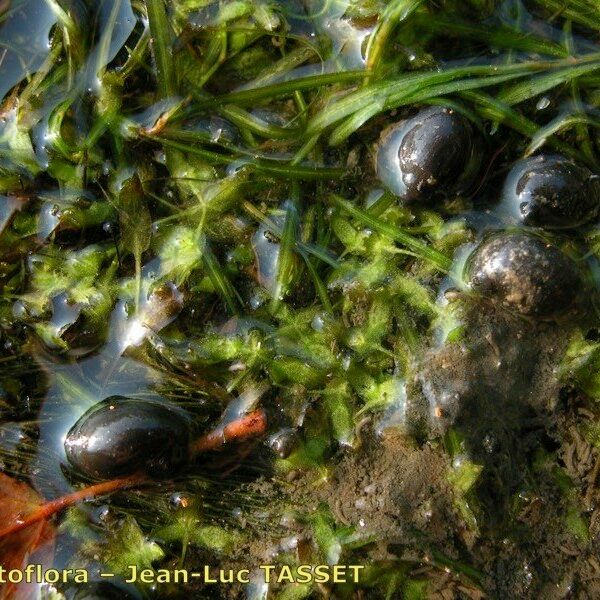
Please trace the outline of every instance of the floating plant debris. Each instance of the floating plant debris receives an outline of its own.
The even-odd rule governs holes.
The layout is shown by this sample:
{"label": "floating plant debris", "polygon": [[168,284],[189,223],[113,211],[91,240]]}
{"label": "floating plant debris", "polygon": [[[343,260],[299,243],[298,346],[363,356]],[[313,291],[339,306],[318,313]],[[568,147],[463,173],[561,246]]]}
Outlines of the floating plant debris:
{"label": "floating plant debris", "polygon": [[87,581],[63,580],[0,585],[0,599],[203,598],[230,600],[521,598],[596,598],[600,587],[600,296],[600,12],[596,0],[0,0],[0,515],[0,566],[21,572],[31,562],[48,569],[86,573]]}

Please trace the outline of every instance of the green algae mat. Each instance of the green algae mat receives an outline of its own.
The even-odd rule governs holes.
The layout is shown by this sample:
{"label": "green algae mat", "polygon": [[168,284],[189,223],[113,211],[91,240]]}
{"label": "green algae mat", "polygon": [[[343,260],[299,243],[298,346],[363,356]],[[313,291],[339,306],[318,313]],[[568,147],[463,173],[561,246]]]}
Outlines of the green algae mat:
{"label": "green algae mat", "polygon": [[600,3],[587,0],[0,0],[0,600],[223,599],[263,600],[595,599],[600,593]]}

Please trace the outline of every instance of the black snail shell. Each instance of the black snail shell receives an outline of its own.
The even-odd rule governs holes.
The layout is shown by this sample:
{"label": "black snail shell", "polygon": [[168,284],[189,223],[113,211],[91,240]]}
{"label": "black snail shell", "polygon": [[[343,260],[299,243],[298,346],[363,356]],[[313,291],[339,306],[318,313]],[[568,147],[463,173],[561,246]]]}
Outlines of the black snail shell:
{"label": "black snail shell", "polygon": [[176,407],[165,403],[112,396],[95,405],[82,415],[67,434],[64,444],[67,460],[77,471],[92,478],[105,479],[142,471],[156,477],[167,476],[188,460],[188,448],[190,441],[190,421],[187,415]]}
{"label": "black snail shell", "polygon": [[516,163],[508,175],[503,190],[501,210],[514,220],[525,225],[550,229],[571,228],[583,225],[597,217],[600,210],[600,177],[592,173],[588,168],[578,165],[571,160],[559,155],[541,155],[522,160]]}
{"label": "black snail shell", "polygon": [[384,131],[378,145],[376,159],[376,169],[379,179],[395,194],[407,202],[426,201],[437,195],[448,197],[467,190],[472,187],[481,165],[481,143],[471,124],[466,118],[452,110],[444,107],[431,107],[421,111],[411,118],[396,124]]}
{"label": "black snail shell", "polygon": [[469,259],[467,266],[469,280],[472,289],[483,296],[504,307],[527,316],[551,320],[564,315],[573,308],[582,285],[580,274],[575,263],[560,250],[548,244],[539,237],[521,233],[506,233],[488,238],[477,247]]}

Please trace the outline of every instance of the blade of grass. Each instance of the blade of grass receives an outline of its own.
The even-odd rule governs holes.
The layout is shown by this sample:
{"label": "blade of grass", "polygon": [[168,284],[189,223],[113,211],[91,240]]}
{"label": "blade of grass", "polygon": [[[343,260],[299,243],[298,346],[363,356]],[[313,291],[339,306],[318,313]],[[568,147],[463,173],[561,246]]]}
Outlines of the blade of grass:
{"label": "blade of grass", "polygon": [[[259,88],[246,89],[224,95],[217,98],[216,102],[227,104],[245,105],[246,104],[253,105],[258,102],[263,100],[292,95],[296,91],[309,90],[318,88],[327,85],[353,82],[358,80],[364,76],[364,71],[348,71],[344,72],[320,74],[304,77],[282,82]],[[209,102],[200,103],[200,108],[206,108],[207,106],[214,105],[215,101]]]}
{"label": "blade of grass", "polygon": [[535,97],[564,83],[572,80],[589,73],[600,70],[600,61],[590,64],[568,67],[557,72],[540,75],[516,84],[498,94],[498,100],[509,105],[518,104]]}
{"label": "blade of grass", "polygon": [[483,122],[482,121],[478,114],[464,103],[454,99],[448,99],[450,98],[436,96],[431,98],[425,99],[422,101],[426,104],[445,107],[451,109],[457,113],[464,116],[479,128],[482,132],[485,131]]}
{"label": "blade of grass", "polygon": [[258,135],[267,139],[287,139],[299,135],[299,129],[290,127],[282,127],[266,121],[252,114],[240,107],[233,105],[227,105],[219,109],[220,113],[234,124],[241,128],[250,130],[253,134]]}
{"label": "blade of grass", "polygon": [[[391,0],[380,15],[376,26],[369,38],[366,50],[366,66],[369,71],[376,71],[386,48],[390,47],[389,40],[392,34],[399,24],[404,21],[418,9],[423,4],[423,0]],[[370,77],[366,77],[365,83],[368,83]]]}
{"label": "blade of grass", "polygon": [[256,78],[247,85],[253,89],[260,88],[273,84],[277,78],[281,78],[285,74],[300,66],[306,62],[318,56],[318,50],[310,45],[306,45],[299,48],[294,49],[289,52],[282,58],[268,67]]}
{"label": "blade of grass", "polygon": [[429,31],[458,38],[459,40],[472,39],[480,41],[491,47],[507,48],[561,58],[566,58],[569,54],[562,45],[537,36],[530,32],[524,33],[516,31],[506,26],[495,27],[487,25],[482,25],[461,21],[453,14],[451,18],[440,16],[423,20],[422,25]]}
{"label": "blade of grass", "polygon": [[[480,91],[477,90],[473,91],[466,91],[460,95],[467,100],[475,102],[475,107],[483,118],[504,124],[518,132],[531,138],[535,136],[539,129],[538,125],[512,108],[493,97]],[[581,152],[570,145],[557,138],[552,137],[547,139],[548,144],[565,155],[573,158],[593,167],[585,155]]]}
{"label": "blade of grass", "polygon": [[203,74],[196,83],[195,87],[203,88],[206,84],[223,64],[227,58],[228,42],[227,30],[222,26],[211,39],[209,45],[208,49],[203,61],[199,66],[199,72]]}
{"label": "blade of grass", "polygon": [[108,58],[113,34],[121,8],[121,4],[123,0],[114,0],[108,19],[104,27],[98,46],[98,53],[93,75],[98,81],[101,81],[103,75],[106,70],[106,66],[108,62]]}
{"label": "blade of grass", "polygon": [[[334,268],[339,267],[339,261],[329,253],[326,249],[314,244],[307,243],[296,239],[295,243],[299,253],[304,254],[309,254]],[[282,233],[282,228],[275,223],[249,202],[244,202],[241,207],[251,216],[260,223],[264,224],[276,237],[281,237]]]}
{"label": "blade of grass", "polygon": [[76,39],[79,33],[77,25],[75,21],[68,12],[63,9],[59,2],[55,0],[45,0],[46,3],[50,8],[56,17],[58,22],[69,32],[69,36],[73,39]]}
{"label": "blade of grass", "polygon": [[152,40],[151,40],[154,53],[157,70],[157,79],[161,97],[166,98],[175,95],[175,80],[173,68],[173,63],[171,51],[171,37],[165,7],[163,0],[146,0],[146,5],[148,18]]}
{"label": "blade of grass", "polygon": [[333,307],[330,301],[327,289],[319,275],[309,256],[304,253],[301,253],[310,274],[313,280],[313,284],[319,298],[325,309],[329,314],[333,314]]}
{"label": "blade of grass", "polygon": [[202,249],[202,262],[207,274],[215,288],[217,292],[221,297],[232,314],[236,315],[240,315],[240,304],[243,302],[237,292],[225,275],[222,268],[204,236],[200,235],[199,243]]}
{"label": "blade of grass", "polygon": [[368,213],[375,217],[379,217],[391,206],[396,202],[396,197],[390,192],[386,190],[367,210]]}
{"label": "blade of grass", "polygon": [[300,163],[313,149],[317,144],[320,138],[319,134],[317,134],[305,140],[306,141],[296,153],[293,158],[291,162],[292,165],[296,165]]}
{"label": "blade of grass", "polygon": [[333,205],[343,210],[353,217],[362,222],[363,224],[405,246],[415,253],[417,256],[430,262],[444,272],[448,272],[452,262],[449,258],[426,244],[425,242],[408,234],[399,228],[385,222],[371,214],[353,205],[353,204],[337,195],[333,195],[329,198]]}
{"label": "blade of grass", "polygon": [[[587,124],[578,122],[575,126],[576,134],[580,142],[581,150],[588,158],[592,162],[598,167],[599,163],[596,157],[594,147],[589,134],[589,130]],[[581,99],[580,88],[580,79],[573,79],[571,82],[571,92],[574,114],[581,115],[585,115],[585,110]],[[573,37],[572,26],[572,21],[568,20],[563,27],[563,43],[567,52],[571,55],[575,55],[575,41]]]}
{"label": "blade of grass", "polygon": [[38,70],[33,76],[18,98],[21,105],[25,105],[33,95],[37,93],[39,87],[46,77],[55,66],[58,59],[63,50],[61,43],[53,43],[52,48],[50,52]]}
{"label": "blade of grass", "polygon": [[585,26],[593,30],[600,30],[600,12],[596,0],[592,0],[589,2],[574,0],[567,1],[563,0],[535,0],[536,4],[541,6],[551,13],[559,14],[566,18]]}
{"label": "blade of grass", "polygon": [[133,48],[134,49],[129,50],[129,55],[125,63],[120,70],[119,73],[124,81],[128,78],[134,70],[143,65],[150,42],[150,32],[146,28]]}
{"label": "blade of grass", "polygon": [[[588,125],[593,125],[593,123],[587,123],[582,122],[575,125],[577,137],[580,141],[581,151],[588,158],[589,162],[595,165],[596,171],[600,170],[600,160],[597,156],[590,135]],[[579,80],[573,80],[571,83],[571,92],[575,114],[582,117],[586,117],[584,105],[581,98]]]}
{"label": "blade of grass", "polygon": [[523,155],[528,156],[532,154],[546,143],[547,139],[559,132],[577,125],[589,125],[600,129],[600,119],[591,117],[584,114],[565,114],[558,117],[553,120],[544,127],[540,127],[536,133],[532,137],[531,142]]}
{"label": "blade of grass", "polygon": [[382,98],[386,99],[386,105],[395,103],[400,99],[417,93],[425,87],[447,83],[455,84],[459,78],[480,76],[483,80],[485,77],[516,76],[524,76],[547,67],[555,63],[530,62],[511,65],[477,65],[456,67],[443,70],[404,74],[392,80],[375,83],[350,93],[346,96],[332,103],[314,117],[309,123],[307,129],[308,134],[316,133],[368,106]]}
{"label": "blade of grass", "polygon": [[370,119],[383,111],[385,107],[385,99],[379,98],[369,105],[356,112],[333,131],[329,139],[329,145],[334,146],[338,145],[344,141]]}
{"label": "blade of grass", "polygon": [[262,158],[256,159],[239,156],[230,156],[172,140],[165,136],[163,131],[163,135],[153,136],[142,136],[159,141],[165,146],[200,156],[213,164],[220,165],[228,165],[239,162],[241,166],[247,165],[259,172],[275,176],[304,180],[316,180],[323,179],[328,180],[337,179],[345,175],[345,169],[336,167],[294,165],[288,162]]}
{"label": "blade of grass", "polygon": [[330,138],[330,145],[336,145],[342,142],[370,117],[382,112],[410,104],[414,104],[425,101],[433,97],[455,93],[461,91],[491,86],[523,76],[520,74],[508,74],[496,76],[453,81],[439,85],[421,86],[417,89],[409,88],[384,99],[374,100],[372,104],[355,113],[334,130]]}

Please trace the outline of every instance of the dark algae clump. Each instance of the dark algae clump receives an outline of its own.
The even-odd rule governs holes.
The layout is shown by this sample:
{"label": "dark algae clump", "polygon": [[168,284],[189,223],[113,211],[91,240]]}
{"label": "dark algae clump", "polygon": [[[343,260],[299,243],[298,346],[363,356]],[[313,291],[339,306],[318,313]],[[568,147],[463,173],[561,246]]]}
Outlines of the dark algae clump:
{"label": "dark algae clump", "polygon": [[0,566],[18,573],[33,564],[74,574],[64,580],[0,584],[0,600],[81,600],[85,598],[300,600],[594,599],[600,597],[600,69],[600,11],[596,0],[5,0],[0,9]]}

